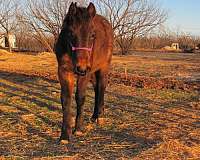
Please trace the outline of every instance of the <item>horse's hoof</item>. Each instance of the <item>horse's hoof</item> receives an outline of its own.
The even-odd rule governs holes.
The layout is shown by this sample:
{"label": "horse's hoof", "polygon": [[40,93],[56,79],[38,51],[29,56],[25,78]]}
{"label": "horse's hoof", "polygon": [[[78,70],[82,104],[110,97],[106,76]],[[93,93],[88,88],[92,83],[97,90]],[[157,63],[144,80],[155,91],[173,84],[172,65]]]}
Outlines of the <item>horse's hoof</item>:
{"label": "horse's hoof", "polygon": [[74,135],[79,137],[84,136],[84,133],[81,131],[76,131],[75,130]]}
{"label": "horse's hoof", "polygon": [[68,144],[70,142],[71,138],[70,137],[72,136],[61,135],[59,141],[60,144]]}
{"label": "horse's hoof", "polygon": [[69,143],[69,141],[67,140],[60,140],[60,144],[65,145]]}

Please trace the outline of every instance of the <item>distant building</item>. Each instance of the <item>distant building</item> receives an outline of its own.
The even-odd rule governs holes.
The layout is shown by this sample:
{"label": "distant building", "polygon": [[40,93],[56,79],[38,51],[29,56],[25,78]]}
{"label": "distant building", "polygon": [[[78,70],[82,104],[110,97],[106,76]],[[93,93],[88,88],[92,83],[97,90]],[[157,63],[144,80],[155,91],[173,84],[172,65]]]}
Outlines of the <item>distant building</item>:
{"label": "distant building", "polygon": [[172,43],[171,46],[166,46],[163,48],[164,50],[173,51],[180,51],[179,43]]}
{"label": "distant building", "polygon": [[196,46],[197,50],[200,50],[200,44],[199,44]]}
{"label": "distant building", "polygon": [[180,48],[179,47],[179,43],[172,43],[171,48],[175,50],[179,50]]}
{"label": "distant building", "polygon": [[10,41],[11,48],[16,48],[17,47],[16,44],[16,36],[13,34],[9,34],[8,36],[4,34],[1,36],[0,37],[0,47],[5,48],[9,47],[9,43]]}

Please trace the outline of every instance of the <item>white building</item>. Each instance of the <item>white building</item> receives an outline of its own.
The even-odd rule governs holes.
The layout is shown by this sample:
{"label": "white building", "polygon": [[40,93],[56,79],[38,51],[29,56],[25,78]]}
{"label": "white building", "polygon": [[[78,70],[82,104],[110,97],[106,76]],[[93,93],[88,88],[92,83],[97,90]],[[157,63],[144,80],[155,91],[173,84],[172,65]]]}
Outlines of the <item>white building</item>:
{"label": "white building", "polygon": [[7,37],[4,33],[4,35],[0,36],[0,47],[6,48],[9,47],[8,41],[9,43],[10,41],[11,48],[16,48],[16,36],[13,34],[9,34]]}
{"label": "white building", "polygon": [[180,48],[179,47],[179,43],[172,43],[171,48],[175,50],[179,50]]}

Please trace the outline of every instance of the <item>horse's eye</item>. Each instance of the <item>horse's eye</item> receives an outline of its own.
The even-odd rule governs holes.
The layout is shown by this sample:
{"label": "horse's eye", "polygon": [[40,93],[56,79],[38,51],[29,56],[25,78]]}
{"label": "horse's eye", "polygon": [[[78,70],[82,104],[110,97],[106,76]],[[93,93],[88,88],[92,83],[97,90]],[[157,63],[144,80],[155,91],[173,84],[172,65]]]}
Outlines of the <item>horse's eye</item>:
{"label": "horse's eye", "polygon": [[92,40],[96,38],[96,34],[95,33],[91,33],[90,35],[90,39],[92,39]]}
{"label": "horse's eye", "polygon": [[74,33],[72,32],[68,32],[67,36],[68,34],[68,37],[72,37],[70,38],[74,37]]}

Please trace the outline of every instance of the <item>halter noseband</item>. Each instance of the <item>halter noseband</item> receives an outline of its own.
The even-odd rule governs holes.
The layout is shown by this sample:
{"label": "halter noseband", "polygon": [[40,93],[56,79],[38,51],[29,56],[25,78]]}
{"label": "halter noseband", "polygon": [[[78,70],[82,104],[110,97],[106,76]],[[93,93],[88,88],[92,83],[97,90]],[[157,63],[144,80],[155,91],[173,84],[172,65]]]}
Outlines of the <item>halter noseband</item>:
{"label": "halter noseband", "polygon": [[74,47],[71,43],[72,51],[83,50],[87,51],[92,52],[93,48],[93,43],[92,46],[90,48],[86,47]]}

